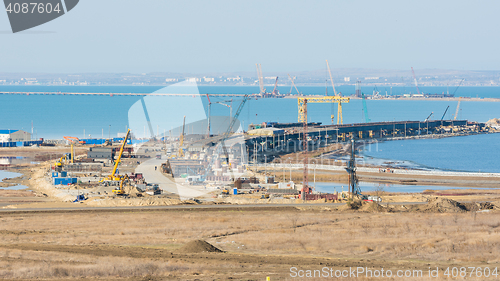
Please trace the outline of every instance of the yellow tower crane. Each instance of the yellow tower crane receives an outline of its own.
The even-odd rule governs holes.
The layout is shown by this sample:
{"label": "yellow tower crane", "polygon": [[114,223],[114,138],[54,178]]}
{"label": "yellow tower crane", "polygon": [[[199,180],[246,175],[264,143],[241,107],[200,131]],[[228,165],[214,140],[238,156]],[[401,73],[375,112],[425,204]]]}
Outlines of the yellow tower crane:
{"label": "yellow tower crane", "polygon": [[303,97],[298,98],[298,122],[302,123],[307,122],[307,117],[305,113],[306,111],[306,101],[305,101],[307,98],[307,103],[338,103],[340,108],[340,103],[349,103],[350,99],[348,97],[334,96],[324,96],[320,97],[313,97],[301,98]]}
{"label": "yellow tower crane", "polygon": [[[337,100],[339,101],[332,101],[335,102],[338,104],[337,123],[338,124],[343,124],[342,104],[342,102],[345,102],[341,99]],[[334,85],[332,76],[328,61],[327,59],[326,62],[330,78],[335,97],[339,97],[340,99],[340,95],[337,94],[336,90]],[[348,98],[346,103],[350,102]],[[332,119],[333,121],[333,118]]]}

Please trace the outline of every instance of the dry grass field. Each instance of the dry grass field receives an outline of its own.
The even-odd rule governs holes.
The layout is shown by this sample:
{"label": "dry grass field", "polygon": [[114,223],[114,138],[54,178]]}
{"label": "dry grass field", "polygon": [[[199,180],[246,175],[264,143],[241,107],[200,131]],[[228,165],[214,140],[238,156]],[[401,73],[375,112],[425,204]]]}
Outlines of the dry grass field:
{"label": "dry grass field", "polygon": [[[366,206],[365,212],[348,210],[344,206],[338,209],[326,207],[233,209],[125,211],[94,211],[0,213],[0,279],[28,279],[61,280],[67,279],[96,280],[265,280],[268,275],[272,280],[328,280],[317,278],[300,279],[290,277],[290,267],[320,270],[324,267],[339,269],[359,267],[412,270],[423,270],[423,277],[403,280],[426,280],[428,267],[496,267],[500,265],[500,218],[496,212],[455,212],[447,213],[425,212],[374,212],[372,206]],[[193,240],[204,240],[224,251],[223,253],[187,251],[183,246]],[[347,280],[368,280],[360,278],[341,278]],[[484,278],[468,278],[468,280],[484,280]]]}

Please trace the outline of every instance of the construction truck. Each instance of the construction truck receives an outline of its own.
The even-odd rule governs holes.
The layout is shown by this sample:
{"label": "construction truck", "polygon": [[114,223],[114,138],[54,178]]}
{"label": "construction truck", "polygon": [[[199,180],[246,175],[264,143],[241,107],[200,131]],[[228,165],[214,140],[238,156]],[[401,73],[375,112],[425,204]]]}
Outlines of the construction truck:
{"label": "construction truck", "polygon": [[115,182],[120,181],[125,177],[116,174],[118,167],[119,164],[121,160],[121,158],[123,154],[124,148],[129,137],[130,133],[130,129],[128,129],[128,130],[121,146],[118,156],[111,174],[107,177],[102,179],[100,182],[102,183],[111,182]]}

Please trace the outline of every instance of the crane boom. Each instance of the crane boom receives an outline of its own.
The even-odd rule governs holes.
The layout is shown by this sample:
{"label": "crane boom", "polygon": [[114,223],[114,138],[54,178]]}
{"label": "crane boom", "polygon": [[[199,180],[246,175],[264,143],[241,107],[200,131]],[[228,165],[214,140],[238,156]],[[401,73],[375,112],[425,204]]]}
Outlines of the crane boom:
{"label": "crane boom", "polygon": [[335,96],[337,96],[337,94],[333,81],[331,72],[328,61],[327,59],[326,62],[330,78],[330,79],[334,93]]}
{"label": "crane boom", "polygon": [[420,96],[420,93],[417,82],[416,76],[414,72],[413,67],[411,67],[412,72],[414,80],[415,85],[418,93]]}
{"label": "crane boom", "polygon": [[431,116],[433,115],[433,112],[431,112],[431,114],[423,121],[425,122],[429,121]]}
{"label": "crane boom", "polygon": [[449,107],[448,105],[441,119],[442,120],[443,120],[449,108]]}
{"label": "crane boom", "polygon": [[[288,76],[291,81],[292,85],[296,90],[299,95],[300,95],[300,93],[296,86],[295,85],[293,78],[289,75],[291,74],[288,74]],[[291,95],[291,90],[290,93]]]}
{"label": "crane boom", "polygon": [[256,64],[257,71],[259,83],[260,89],[260,94],[264,94],[266,91],[266,89],[264,87],[263,77],[262,73],[262,69],[260,64]]}
{"label": "crane boom", "polygon": [[[342,107],[342,103],[343,102],[339,101],[337,103],[338,107],[337,105],[337,124],[343,124],[343,118]],[[328,60],[326,60],[328,70],[332,86],[334,92],[334,96],[338,96],[338,95],[334,86],[334,84],[331,72],[329,65]]]}
{"label": "crane boom", "polygon": [[274,95],[278,94],[277,89],[278,80],[278,76],[277,75],[276,79],[273,91],[272,90],[272,94],[274,94]]}
{"label": "crane boom", "polygon": [[[232,168],[229,161],[229,155],[226,148],[225,144],[225,140],[229,137],[230,133],[231,133],[235,123],[241,112],[246,102],[249,98],[249,94],[245,94],[243,100],[240,104],[233,118],[232,118],[227,130],[226,131],[223,135],[221,139],[219,149],[222,148],[225,157],[226,157],[229,169],[229,171],[232,177]],[[204,177],[205,180],[207,176],[208,176],[210,167],[212,166],[215,159],[215,152],[213,157],[212,155],[212,158],[210,163],[207,167]]]}
{"label": "crane boom", "polygon": [[465,79],[464,77],[460,82],[459,84],[452,94],[454,97],[454,95],[457,91],[458,89],[461,85]]}
{"label": "crane boom", "polygon": [[123,151],[130,134],[131,129],[128,129],[128,130],[125,137],[119,152],[119,154],[116,162],[111,175],[109,177],[110,180],[119,180],[122,178],[118,179],[115,179],[115,177],[116,171],[121,160],[122,154],[123,156]]}

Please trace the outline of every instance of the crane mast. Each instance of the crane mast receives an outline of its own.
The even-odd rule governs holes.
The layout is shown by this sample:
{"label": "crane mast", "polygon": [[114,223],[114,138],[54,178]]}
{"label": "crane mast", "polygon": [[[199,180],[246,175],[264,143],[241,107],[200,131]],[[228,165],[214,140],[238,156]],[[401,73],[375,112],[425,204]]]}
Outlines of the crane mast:
{"label": "crane mast", "polygon": [[[338,116],[337,120],[337,124],[343,124],[342,104],[340,100],[339,101],[337,102],[338,106],[337,115]],[[334,93],[334,96],[338,96],[338,95],[335,88],[331,72],[328,61],[327,59],[326,62],[330,78],[330,79]]]}

